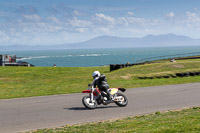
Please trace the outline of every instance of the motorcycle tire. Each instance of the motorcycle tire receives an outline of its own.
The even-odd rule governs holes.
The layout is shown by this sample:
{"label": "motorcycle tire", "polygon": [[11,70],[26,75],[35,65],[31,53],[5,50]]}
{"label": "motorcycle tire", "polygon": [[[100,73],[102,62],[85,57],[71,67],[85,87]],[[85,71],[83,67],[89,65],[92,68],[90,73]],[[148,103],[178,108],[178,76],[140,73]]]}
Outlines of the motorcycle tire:
{"label": "motorcycle tire", "polygon": [[82,98],[82,102],[85,107],[89,109],[95,109],[97,107],[97,103],[96,99],[94,103],[90,103],[90,96],[85,96]]}
{"label": "motorcycle tire", "polygon": [[123,107],[127,106],[128,102],[128,101],[127,97],[123,94],[122,93],[118,93],[114,95],[118,96],[122,96],[124,99],[124,101],[114,101],[116,105],[121,106],[119,107]]}

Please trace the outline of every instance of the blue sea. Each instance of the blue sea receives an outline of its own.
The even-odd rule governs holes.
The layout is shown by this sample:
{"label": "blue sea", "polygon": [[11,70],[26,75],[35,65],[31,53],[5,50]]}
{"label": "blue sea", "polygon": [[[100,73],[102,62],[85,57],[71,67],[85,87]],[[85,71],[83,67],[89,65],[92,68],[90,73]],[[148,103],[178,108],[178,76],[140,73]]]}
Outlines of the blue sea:
{"label": "blue sea", "polygon": [[134,48],[125,48],[95,49],[78,49],[56,50],[48,50],[42,51],[44,50],[30,51],[8,51],[4,52],[0,51],[0,54],[13,54],[18,56],[16,57],[21,57],[23,58],[16,60],[19,61],[24,61],[32,64],[36,66],[52,66],[56,63],[56,66],[65,67],[77,67],[98,66],[106,66],[110,64],[124,64],[128,62],[132,63],[136,63],[153,60],[158,59],[189,56],[194,55],[200,55],[200,46],[194,46],[192,47],[150,47],[146,48],[142,47]]}

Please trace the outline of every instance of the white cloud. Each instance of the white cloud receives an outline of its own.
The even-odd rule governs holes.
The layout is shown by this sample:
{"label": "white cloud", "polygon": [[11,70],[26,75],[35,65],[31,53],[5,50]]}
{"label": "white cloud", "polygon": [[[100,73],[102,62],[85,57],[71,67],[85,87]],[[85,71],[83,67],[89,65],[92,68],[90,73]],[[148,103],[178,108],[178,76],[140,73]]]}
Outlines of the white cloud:
{"label": "white cloud", "polygon": [[47,17],[47,21],[48,20],[57,24],[61,24],[61,21],[54,16],[49,16],[51,17]]}
{"label": "white cloud", "polygon": [[60,16],[61,15],[63,17],[74,17],[81,16],[85,15],[84,11],[81,12],[73,8],[68,6],[69,5],[63,4],[56,4],[54,5],[53,5],[47,9],[52,13],[52,14]]}
{"label": "white cloud", "polygon": [[[0,45],[4,43],[21,44],[56,44],[74,42],[78,42],[89,39],[95,36],[107,34],[107,35],[120,36],[136,37],[140,37],[144,36],[148,34],[158,34],[173,33],[185,35],[191,35],[200,36],[200,14],[198,11],[190,12],[189,11],[184,14],[178,15],[175,16],[174,12],[169,12],[166,16],[174,19],[167,19],[166,17],[160,18],[155,18],[135,17],[134,13],[129,11],[129,12],[126,11],[124,15],[117,15],[117,16],[100,13],[94,13],[89,16],[83,16],[80,11],[69,8],[64,8],[61,10],[58,8],[56,8],[60,14],[63,9],[65,14],[71,14],[71,17],[64,17],[64,13],[60,15],[55,13],[48,16],[43,16],[36,13],[32,14],[20,14],[16,15],[14,20],[12,17],[9,18],[16,21],[9,21],[3,24],[0,21]],[[4,14],[0,12],[0,16],[4,16]]]}
{"label": "white cloud", "polygon": [[118,24],[126,26],[128,26],[129,22],[128,21],[125,17],[119,17],[118,20]]}
{"label": "white cloud", "polygon": [[75,16],[79,16],[83,14],[79,12],[80,11],[74,10],[73,13]]}
{"label": "white cloud", "polygon": [[133,16],[135,14],[132,12],[128,12],[128,15]]}
{"label": "white cloud", "polygon": [[175,16],[174,12],[171,12],[166,15],[166,16],[172,18]]}
{"label": "white cloud", "polygon": [[72,25],[74,27],[90,27],[92,24],[92,22],[90,21],[78,19],[79,18],[75,17],[71,20],[69,20],[70,25]]}
{"label": "white cloud", "polygon": [[126,20],[130,23],[140,23],[140,24],[145,22],[146,20],[143,18],[129,17],[127,17]]}
{"label": "white cloud", "polygon": [[200,22],[200,15],[196,13],[186,12],[188,19],[193,22]]}
{"label": "white cloud", "polygon": [[[3,31],[0,31],[0,44],[3,43],[1,44],[5,45],[7,42],[11,40],[10,36]],[[5,43],[5,44],[4,44],[4,43]]]}
{"label": "white cloud", "polygon": [[24,14],[23,16],[25,20],[34,21],[40,21],[41,19],[41,17],[40,16],[36,14],[30,15],[26,15]]}
{"label": "white cloud", "polygon": [[115,22],[115,18],[108,16],[105,15],[101,13],[96,13],[95,15],[95,19],[98,21],[102,21],[100,22],[105,21],[112,23],[113,25]]}
{"label": "white cloud", "polygon": [[197,14],[196,16],[196,13],[192,13],[188,11],[187,13],[186,11],[187,16],[189,19],[192,18],[196,18]]}
{"label": "white cloud", "polygon": [[76,28],[77,31],[81,33],[87,32],[88,30],[88,28]]}

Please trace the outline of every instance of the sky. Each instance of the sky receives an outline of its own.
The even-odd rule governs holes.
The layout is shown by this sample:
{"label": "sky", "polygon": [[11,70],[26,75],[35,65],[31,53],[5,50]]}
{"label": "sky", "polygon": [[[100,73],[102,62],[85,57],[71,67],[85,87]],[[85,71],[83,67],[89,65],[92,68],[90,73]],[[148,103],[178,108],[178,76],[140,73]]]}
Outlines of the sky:
{"label": "sky", "polygon": [[105,35],[123,37],[143,37],[150,34],[155,35],[173,33],[179,35],[184,35],[193,38],[200,38],[200,0],[0,0],[0,46],[4,46],[20,44],[23,45],[51,45],[73,43],[85,41],[95,37]]}

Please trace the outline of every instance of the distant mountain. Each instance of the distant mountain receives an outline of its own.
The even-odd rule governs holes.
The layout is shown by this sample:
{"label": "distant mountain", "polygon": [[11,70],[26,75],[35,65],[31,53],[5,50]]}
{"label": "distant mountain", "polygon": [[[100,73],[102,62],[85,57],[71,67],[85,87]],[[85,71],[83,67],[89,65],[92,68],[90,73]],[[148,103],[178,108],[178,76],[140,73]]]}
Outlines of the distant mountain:
{"label": "distant mountain", "polygon": [[176,46],[200,46],[200,39],[193,39],[189,37],[185,36],[178,35],[172,34],[165,34],[161,35],[148,35],[142,38],[131,38],[125,37],[105,36],[100,36],[87,41],[82,42],[78,43],[65,44],[59,45],[47,45],[49,46],[43,45],[30,46],[26,45],[18,45],[4,46],[0,46],[0,51],[4,51],[29,50],[42,50],[71,49],[80,49],[99,48],[119,48],[138,47],[157,47]]}
{"label": "distant mountain", "polygon": [[148,46],[186,46],[199,45],[200,47],[200,39],[193,39],[189,37],[185,36],[183,36],[172,34],[166,34],[162,35],[148,35],[140,39],[140,41],[138,43],[142,45],[146,46],[150,45]]}
{"label": "distant mountain", "polygon": [[75,48],[115,48],[130,47],[134,47],[134,46],[133,42],[137,40],[139,38],[129,38],[123,37],[125,38],[121,37],[107,36],[100,36],[98,37],[97,37],[87,41],[74,44],[68,45],[68,47]]}

